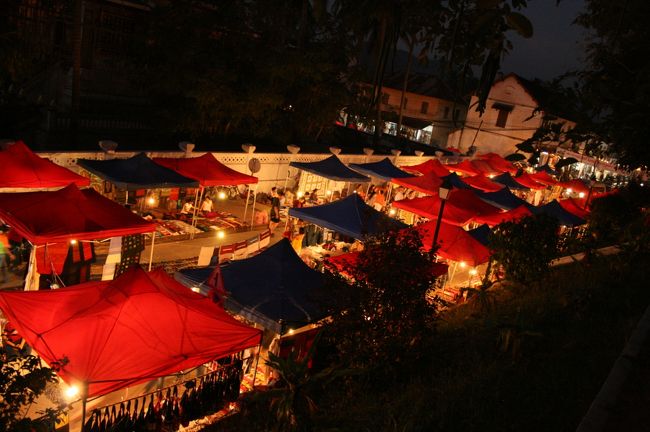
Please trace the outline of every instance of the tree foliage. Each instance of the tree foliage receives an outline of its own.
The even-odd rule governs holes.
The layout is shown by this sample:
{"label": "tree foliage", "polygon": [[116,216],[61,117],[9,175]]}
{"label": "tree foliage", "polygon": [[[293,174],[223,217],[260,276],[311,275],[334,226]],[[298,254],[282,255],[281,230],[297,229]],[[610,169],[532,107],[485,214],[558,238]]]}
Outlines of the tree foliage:
{"label": "tree foliage", "polygon": [[497,226],[490,235],[490,246],[493,251],[493,258],[504,268],[507,277],[514,281],[524,284],[529,284],[541,279],[547,273],[551,260],[557,257],[558,239],[557,233],[558,225],[555,219],[545,215],[537,215],[524,218],[517,222],[506,222]]}

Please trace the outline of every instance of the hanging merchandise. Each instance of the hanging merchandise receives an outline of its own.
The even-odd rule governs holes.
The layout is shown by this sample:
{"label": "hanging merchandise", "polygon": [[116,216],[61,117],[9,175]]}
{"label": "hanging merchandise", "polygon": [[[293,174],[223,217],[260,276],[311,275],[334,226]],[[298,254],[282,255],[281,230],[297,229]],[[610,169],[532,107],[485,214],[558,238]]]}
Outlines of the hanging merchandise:
{"label": "hanging merchandise", "polygon": [[140,234],[136,234],[134,235],[124,236],[122,239],[120,263],[116,267],[114,278],[115,278],[124,273],[130,268],[139,264],[140,260],[140,255],[144,248],[144,235]]}

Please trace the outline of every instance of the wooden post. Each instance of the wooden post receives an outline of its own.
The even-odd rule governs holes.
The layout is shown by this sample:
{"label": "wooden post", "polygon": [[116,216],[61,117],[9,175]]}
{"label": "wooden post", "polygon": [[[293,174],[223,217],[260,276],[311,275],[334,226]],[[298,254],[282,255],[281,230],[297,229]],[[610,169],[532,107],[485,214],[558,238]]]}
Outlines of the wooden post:
{"label": "wooden post", "polygon": [[256,384],[256,380],[258,368],[259,359],[261,352],[262,346],[260,342],[260,345],[258,345],[257,355],[256,360],[254,372],[254,378],[252,386],[254,390]]}
{"label": "wooden post", "polygon": [[255,211],[256,201],[257,191],[259,184],[260,183],[258,183],[255,188],[254,197],[252,208],[251,213],[252,211],[251,224],[251,231],[252,231],[254,223]]}
{"label": "wooden post", "polygon": [[83,432],[86,419],[86,408],[87,402],[88,388],[88,384],[84,382],[82,390],[83,393],[82,396],[82,412],[81,421],[80,432]]}
{"label": "wooden post", "polygon": [[154,250],[155,236],[155,231],[153,231],[152,234],[152,238],[150,254],[149,260],[148,271],[151,271],[152,267],[153,254]]}

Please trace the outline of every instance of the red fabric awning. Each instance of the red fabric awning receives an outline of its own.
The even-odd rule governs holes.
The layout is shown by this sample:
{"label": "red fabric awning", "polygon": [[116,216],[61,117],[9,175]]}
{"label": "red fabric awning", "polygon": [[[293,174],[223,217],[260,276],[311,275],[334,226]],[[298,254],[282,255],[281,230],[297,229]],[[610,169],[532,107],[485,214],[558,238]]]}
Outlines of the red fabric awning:
{"label": "red fabric awning", "polygon": [[485,175],[499,175],[502,171],[496,169],[486,160],[476,159],[471,161],[474,167],[478,170]]}
{"label": "red fabric awning", "polygon": [[477,158],[487,160],[492,167],[497,170],[501,172],[507,172],[513,175],[515,175],[518,170],[513,164],[501,156],[495,153],[485,153],[487,154],[478,155]]}
{"label": "red fabric awning", "polygon": [[557,181],[545,171],[540,171],[533,174],[530,174],[529,177],[533,179],[535,181],[542,184],[549,186],[556,185]]}
{"label": "red fabric awning", "polygon": [[390,181],[395,184],[427,194],[437,194],[442,183],[442,180],[437,175],[432,172],[420,176],[404,178],[395,178]]}
{"label": "red fabric awning", "polygon": [[562,188],[567,189],[571,189],[572,192],[588,194],[590,187],[583,181],[579,179],[574,179],[572,180],[558,183]]}
{"label": "red fabric awning", "polygon": [[482,171],[475,166],[470,160],[465,160],[457,164],[448,165],[444,166],[451,171],[453,171],[470,176],[474,176],[482,173]]}
{"label": "red fabric awning", "polygon": [[527,173],[524,173],[517,177],[513,177],[514,180],[523,185],[531,189],[538,190],[546,189],[546,185],[538,182]]}
{"label": "red fabric awning", "polygon": [[533,215],[532,213],[526,206],[522,205],[514,209],[504,212],[500,212],[489,214],[481,215],[474,217],[473,221],[482,224],[486,224],[492,227],[497,225],[503,222],[516,221],[524,217]]}
{"label": "red fabric awning", "polygon": [[0,180],[0,188],[22,188],[39,189],[60,188],[73,183],[80,187],[90,185],[90,180],[35,154],[20,140],[0,152],[0,165],[1,169]]}
{"label": "red fabric awning", "polygon": [[[466,231],[461,228],[447,224],[443,222],[440,226],[438,237],[438,243],[441,245],[437,252],[439,256],[452,261],[464,262],[471,266],[476,266],[488,261],[490,256],[490,250],[475,239]],[[433,239],[435,232],[436,220],[433,220],[414,227],[420,234],[425,248],[429,251],[433,246]]]}
{"label": "red fabric awning", "polygon": [[211,300],[186,288],[160,269],[148,273],[136,267],[113,281],[92,282],[50,291],[0,292],[0,308],[31,347],[49,364],[64,358],[69,359],[58,374],[69,383],[89,383],[89,396],[100,395],[141,382],[187,369],[256,345],[260,342],[261,332],[237,321]]}
{"label": "red fabric awning", "polygon": [[586,198],[579,200],[572,198],[567,199],[559,200],[559,204],[567,211],[582,219],[586,219],[589,217],[590,211],[586,210],[584,206],[586,202]]}
{"label": "red fabric awning", "polygon": [[207,153],[202,156],[190,158],[154,158],[153,160],[160,165],[173,170],[182,175],[199,181],[200,185],[205,187],[216,186],[223,186],[258,183],[258,178],[253,176],[242,173],[232,169],[220,162],[210,153]]}
{"label": "red fabric awning", "polygon": [[400,168],[407,172],[414,173],[424,174],[423,175],[432,173],[439,177],[443,177],[451,173],[439,160],[435,159],[430,159],[425,162],[418,165],[408,166],[403,166]]}
{"label": "red fabric awning", "polygon": [[481,190],[485,192],[495,192],[500,190],[506,186],[492,181],[488,178],[481,174],[467,178],[463,178],[463,181],[467,184],[477,189]]}
{"label": "red fabric awning", "polygon": [[[325,264],[329,266],[336,271],[348,276],[353,276],[352,274],[358,263],[360,252],[351,252],[348,253],[328,258],[325,260]],[[446,274],[448,270],[448,265],[441,263],[432,262],[430,268],[431,276],[437,277]]]}
{"label": "red fabric awning", "polygon": [[43,245],[48,243],[67,242],[71,240],[92,240],[155,231],[155,224],[144,220],[124,207],[102,196],[91,189],[79,190],[74,184],[57,191],[17,193],[0,193],[0,217],[18,233],[35,245]]}

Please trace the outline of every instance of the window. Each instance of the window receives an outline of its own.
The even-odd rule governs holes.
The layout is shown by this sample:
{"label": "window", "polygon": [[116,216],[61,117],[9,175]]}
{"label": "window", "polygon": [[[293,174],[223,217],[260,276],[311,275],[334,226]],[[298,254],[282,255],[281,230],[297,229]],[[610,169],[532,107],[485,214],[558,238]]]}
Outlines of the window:
{"label": "window", "polygon": [[429,103],[425,101],[426,102],[422,102],[421,107],[421,112],[422,114],[426,114],[428,113]]}
{"label": "window", "polygon": [[449,117],[450,108],[447,105],[445,108],[444,106],[444,111],[443,118],[446,119]]}
{"label": "window", "polygon": [[494,103],[492,107],[498,111],[496,123],[496,127],[505,128],[509,114],[513,110],[514,106],[500,103]]}
{"label": "window", "polygon": [[385,93],[382,93],[381,98],[381,100],[382,104],[387,105],[388,105],[390,97],[389,98],[389,94]]}

